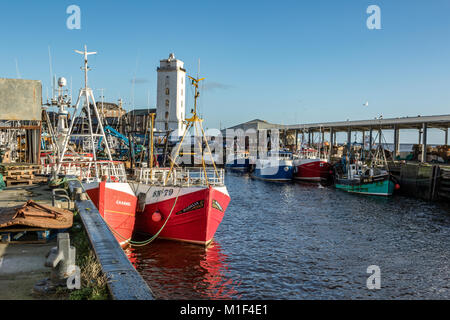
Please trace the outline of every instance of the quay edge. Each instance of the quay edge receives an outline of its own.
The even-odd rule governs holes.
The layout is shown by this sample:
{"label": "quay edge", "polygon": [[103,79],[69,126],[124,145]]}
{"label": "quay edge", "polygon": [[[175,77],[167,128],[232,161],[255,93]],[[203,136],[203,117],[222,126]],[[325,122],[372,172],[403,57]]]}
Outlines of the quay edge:
{"label": "quay edge", "polygon": [[[108,280],[107,284],[112,298],[115,300],[154,300],[153,293],[145,281],[132,265],[122,248],[120,246],[93,203],[89,200],[75,200],[75,206],[79,212],[82,221],[93,249],[102,269]],[[75,181],[69,181],[69,188],[72,194],[76,188],[79,187],[79,183]]]}

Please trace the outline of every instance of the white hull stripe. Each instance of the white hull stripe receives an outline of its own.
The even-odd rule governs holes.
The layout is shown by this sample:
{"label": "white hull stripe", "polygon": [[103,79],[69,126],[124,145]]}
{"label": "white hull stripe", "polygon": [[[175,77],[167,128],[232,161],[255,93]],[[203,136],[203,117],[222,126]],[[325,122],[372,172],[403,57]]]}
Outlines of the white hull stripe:
{"label": "white hull stripe", "polygon": [[[124,183],[106,182],[106,188],[122,192],[133,196],[137,196],[140,192],[146,194],[146,204],[158,203],[164,201],[169,200],[178,196],[184,196],[196,192],[207,189],[207,187],[170,187],[150,186],[145,184],[139,183]],[[92,183],[82,184],[86,191],[93,189],[98,188],[99,184],[97,181]],[[229,196],[226,186],[222,187],[214,187],[215,190],[220,192],[225,195]],[[132,190],[135,189],[136,193]]]}
{"label": "white hull stripe", "polygon": [[316,163],[320,163],[320,162],[324,163],[328,163],[329,162],[325,159],[320,159],[317,158],[313,159],[295,159],[293,163],[295,166],[299,166],[307,164]]}
{"label": "white hull stripe", "polygon": [[[146,194],[146,204],[156,203],[172,199],[178,196],[184,196],[193,193],[201,191],[207,189],[207,187],[171,187],[169,186],[165,187],[155,186],[151,186],[141,183],[137,184],[137,183],[132,185],[136,190],[136,194],[142,193]],[[229,196],[228,192],[226,187],[214,187],[214,189],[228,196]]]}

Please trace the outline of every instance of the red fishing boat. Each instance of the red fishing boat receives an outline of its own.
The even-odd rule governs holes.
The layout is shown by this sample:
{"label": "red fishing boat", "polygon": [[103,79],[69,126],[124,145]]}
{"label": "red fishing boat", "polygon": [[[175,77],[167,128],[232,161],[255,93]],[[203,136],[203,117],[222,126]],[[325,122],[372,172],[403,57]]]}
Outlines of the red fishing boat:
{"label": "red fishing boat", "polygon": [[[175,158],[171,162],[170,168],[153,168],[153,143],[150,142],[151,150],[150,168],[136,168],[135,182],[128,182],[123,163],[112,160],[110,150],[98,112],[92,90],[87,87],[87,57],[90,54],[85,47],[83,54],[85,58],[85,87],[80,90],[80,94],[71,119],[76,119],[76,113],[81,114],[83,109],[89,114],[93,114],[98,120],[98,133],[94,133],[91,117],[89,117],[89,134],[73,134],[73,120],[62,143],[57,163],[47,165],[46,170],[54,173],[55,178],[60,174],[76,176],[82,183],[83,187],[120,244],[125,245],[130,242],[134,230],[152,235],[152,239],[158,237],[204,245],[208,245],[212,240],[228,206],[230,198],[224,183],[224,170],[217,168],[213,162],[213,168],[206,168],[202,150],[199,151],[202,156],[202,167],[194,168],[174,168],[183,140],[191,128],[202,133],[201,137],[193,137],[204,140],[212,160],[212,155],[201,125],[202,120],[197,116],[196,109],[198,93],[198,82],[203,79],[191,79],[195,89],[195,103],[192,117],[186,120],[187,126],[178,147]],[[78,138],[86,136],[89,148],[93,150],[91,161],[69,161],[66,153],[71,134]],[[98,137],[101,137],[109,160],[105,161],[97,159],[95,148]],[[151,141],[153,141],[154,118],[152,117]],[[84,97],[84,104],[79,103]]]}
{"label": "red fishing boat", "polygon": [[[165,239],[176,240],[203,245],[208,245],[212,240],[217,229],[223,218],[230,201],[230,197],[223,183],[223,169],[219,172],[220,178],[211,178],[215,175],[210,169],[206,172],[211,174],[210,178],[204,178],[202,168],[188,168],[171,172],[175,176],[166,184],[162,181],[157,181],[154,177],[167,175],[169,168],[152,169],[153,181],[145,184],[145,179],[140,179],[141,183],[137,183],[134,187],[139,200],[136,221],[135,230],[139,232],[158,236]],[[141,175],[151,172],[147,169],[140,169]]]}
{"label": "red fishing boat", "polygon": [[[136,231],[168,239],[204,245],[208,245],[212,240],[217,229],[223,218],[230,201],[230,197],[224,183],[224,169],[218,169],[212,160],[212,167],[206,167],[202,150],[198,153],[202,158],[202,166],[195,168],[174,168],[183,142],[188,132],[192,127],[194,132],[203,133],[200,137],[194,137],[202,148],[200,141],[205,142],[206,146],[205,155],[208,151],[211,160],[213,158],[201,124],[202,120],[197,116],[196,109],[198,93],[198,82],[203,79],[195,79],[190,77],[195,90],[193,115],[190,119],[186,119],[187,126],[176,150],[175,157],[171,162],[170,168],[138,168],[135,172],[135,178],[137,182],[133,187],[138,198],[138,208],[136,216]],[[153,145],[151,153],[153,156]]]}
{"label": "red fishing boat", "polygon": [[83,183],[83,186],[89,197],[94,204],[121,246],[124,246],[128,244],[132,237],[135,225],[135,218],[137,199],[133,191],[128,183],[100,181],[100,182]]}
{"label": "red fishing boat", "polygon": [[294,167],[294,179],[299,180],[307,181],[318,182],[325,180],[329,178],[332,172],[332,167],[326,158],[321,157],[316,150],[312,149],[305,149],[300,152],[294,159],[293,163]]}
{"label": "red fishing boat", "polygon": [[[62,94],[66,81],[59,81],[58,99],[53,99],[60,110],[59,115],[58,131],[53,134],[54,148],[57,154],[57,161],[49,161],[43,164],[43,173],[52,174],[54,182],[60,175],[77,177],[84,189],[115,236],[120,245],[126,245],[131,239],[134,230],[137,198],[127,179],[123,163],[112,160],[110,149],[105,134],[102,122],[96,104],[92,89],[88,87],[88,56],[96,52],[88,52],[85,45],[84,51],[76,51],[84,56],[84,64],[85,86],[80,91],[77,102],[72,113],[70,127],[67,128],[68,112],[64,110],[71,105],[70,99],[66,99],[67,95]],[[73,148],[69,147],[69,142],[72,137],[79,141],[86,142],[87,148],[93,153],[73,154]],[[77,118],[83,118],[83,113],[88,115],[88,133],[74,133],[74,125]],[[96,154],[97,138],[101,138],[106,148],[106,154],[109,160],[98,160]],[[97,119],[97,128],[94,134],[93,118]],[[72,153],[67,152],[72,149]]]}

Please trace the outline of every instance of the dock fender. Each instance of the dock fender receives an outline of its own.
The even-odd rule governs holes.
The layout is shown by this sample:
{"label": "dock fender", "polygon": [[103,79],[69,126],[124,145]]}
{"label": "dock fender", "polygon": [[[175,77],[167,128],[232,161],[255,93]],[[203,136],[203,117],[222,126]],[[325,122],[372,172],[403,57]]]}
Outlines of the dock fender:
{"label": "dock fender", "polygon": [[146,203],[146,198],[147,194],[142,192],[138,194],[138,199],[137,212],[141,212],[140,213],[144,212],[145,207]]}

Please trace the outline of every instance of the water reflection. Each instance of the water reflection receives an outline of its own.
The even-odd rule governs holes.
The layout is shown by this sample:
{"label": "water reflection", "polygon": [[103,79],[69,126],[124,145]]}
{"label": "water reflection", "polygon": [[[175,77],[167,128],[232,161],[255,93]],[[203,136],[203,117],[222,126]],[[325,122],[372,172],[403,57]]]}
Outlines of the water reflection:
{"label": "water reflection", "polygon": [[[177,242],[158,240],[146,247],[128,249],[128,256],[136,268],[147,281],[158,299],[390,299],[421,298],[450,299],[450,250],[450,204],[431,203],[396,195],[390,198],[373,197],[349,194],[334,188],[302,183],[270,183],[241,176],[227,174],[225,180],[232,200],[215,235],[215,241],[208,248]],[[382,273],[382,290],[368,290],[366,286],[368,265],[379,265]]]}
{"label": "water reflection", "polygon": [[229,299],[240,298],[237,289],[240,283],[232,279],[228,273],[227,255],[223,253],[219,243],[214,241],[206,248],[195,245],[163,240],[157,240],[148,246],[127,248],[126,252],[133,265],[148,283],[157,299]]}

